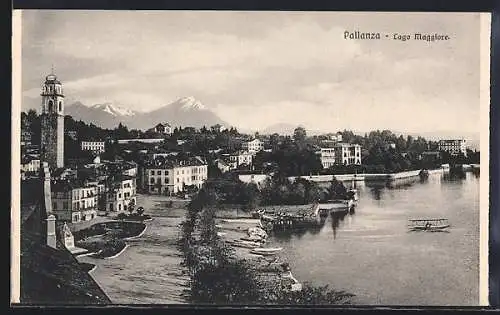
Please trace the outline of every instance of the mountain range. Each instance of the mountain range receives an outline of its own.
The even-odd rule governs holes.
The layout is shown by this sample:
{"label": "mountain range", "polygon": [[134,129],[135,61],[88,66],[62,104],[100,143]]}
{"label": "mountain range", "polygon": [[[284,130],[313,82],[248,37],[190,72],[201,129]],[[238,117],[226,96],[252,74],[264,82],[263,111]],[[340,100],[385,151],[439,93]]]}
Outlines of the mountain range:
{"label": "mountain range", "polygon": [[204,126],[209,127],[218,124],[228,127],[231,126],[219,117],[205,105],[193,97],[182,97],[171,103],[149,112],[136,112],[132,110],[124,108],[117,104],[109,103],[97,104],[90,106],[85,105],[80,102],[76,102],[65,107],[66,114],[71,116],[76,120],[81,120],[88,123],[92,123],[103,128],[115,128],[120,123],[124,124],[130,129],[138,129],[145,130],[153,127],[157,124],[167,122],[174,127],[179,126],[189,126],[199,128]]}
{"label": "mountain range", "polygon": [[[115,103],[106,103],[90,105],[85,105],[78,101],[66,106],[65,110],[66,114],[71,116],[76,120],[81,120],[87,123],[92,123],[103,128],[113,129],[120,123],[124,124],[130,129],[138,129],[145,130],[153,127],[160,122],[167,122],[174,127],[179,126],[200,128],[204,126],[209,127],[218,124],[228,127],[234,126],[223,120],[207,106],[193,96],[180,98],[155,110],[148,112],[137,112],[123,107]],[[415,137],[421,136],[429,140],[465,138],[470,146],[475,149],[479,149],[479,142],[480,136],[479,132],[448,131],[446,130],[423,132],[402,132],[393,130],[393,134],[411,135]],[[275,133],[288,135],[292,135],[295,128],[300,125],[288,123],[277,123],[262,129],[248,130],[235,126],[241,132],[251,134],[258,132],[261,134],[270,134]],[[23,99],[23,107],[24,109],[37,107],[35,99]],[[325,131],[315,130],[304,126],[308,135],[317,135],[326,133]],[[356,134],[363,135],[370,131],[352,130]],[[333,129],[328,132],[342,131]]]}

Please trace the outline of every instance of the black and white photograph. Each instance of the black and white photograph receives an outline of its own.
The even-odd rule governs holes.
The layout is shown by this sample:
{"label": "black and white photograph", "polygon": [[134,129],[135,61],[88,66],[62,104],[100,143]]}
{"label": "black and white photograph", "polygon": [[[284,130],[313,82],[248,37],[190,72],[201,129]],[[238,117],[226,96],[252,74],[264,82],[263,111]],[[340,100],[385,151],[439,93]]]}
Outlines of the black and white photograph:
{"label": "black and white photograph", "polygon": [[265,307],[275,305],[380,306],[488,306],[489,72],[490,15],[486,13],[256,11],[212,11],[14,10],[13,15],[13,57],[12,164],[12,242],[19,247],[12,252],[11,302],[23,305],[245,305]]}

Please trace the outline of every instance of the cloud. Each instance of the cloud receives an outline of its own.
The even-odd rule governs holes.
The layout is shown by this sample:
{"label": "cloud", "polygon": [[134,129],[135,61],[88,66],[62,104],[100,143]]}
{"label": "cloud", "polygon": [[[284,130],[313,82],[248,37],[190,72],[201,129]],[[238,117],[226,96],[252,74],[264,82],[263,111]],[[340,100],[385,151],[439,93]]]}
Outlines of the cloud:
{"label": "cloud", "polygon": [[[305,123],[322,128],[337,126],[358,128],[382,126],[422,129],[435,127],[439,121],[436,116],[458,117],[448,113],[454,108],[461,114],[469,112],[471,117],[478,117],[478,72],[475,67],[479,56],[471,52],[468,43],[478,35],[464,25],[477,25],[476,19],[463,15],[446,18],[441,15],[379,15],[282,12],[127,12],[37,11],[25,15],[26,27],[23,42],[23,97],[37,97],[46,64],[54,62],[69,99],[77,99],[87,104],[114,101],[135,110],[151,110],[169,103],[179,96],[192,95],[214,108],[222,118],[237,125],[266,127],[277,122]],[[433,29],[453,30],[456,41],[436,44],[423,43],[373,42],[346,40],[342,36],[345,29],[353,29],[353,25],[377,30],[404,25],[405,29]],[[457,122],[445,119],[440,122],[456,129]],[[450,25],[463,20],[461,27],[454,28]],[[471,122],[469,128],[477,128]]]}

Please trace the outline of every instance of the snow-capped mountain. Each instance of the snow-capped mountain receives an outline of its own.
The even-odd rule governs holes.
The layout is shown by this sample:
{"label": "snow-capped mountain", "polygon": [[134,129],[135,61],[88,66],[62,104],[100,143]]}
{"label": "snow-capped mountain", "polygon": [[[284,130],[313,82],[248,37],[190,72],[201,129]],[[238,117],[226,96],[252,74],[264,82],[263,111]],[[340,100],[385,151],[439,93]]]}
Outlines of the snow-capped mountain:
{"label": "snow-capped mountain", "polygon": [[203,126],[209,127],[218,124],[226,126],[231,126],[221,119],[204,104],[193,96],[179,98],[173,102],[150,112],[136,112],[111,103],[96,104],[91,106],[86,106],[80,102],[76,102],[66,107],[66,114],[72,116],[75,120],[80,120],[97,125],[104,128],[114,128],[120,123],[124,124],[130,129],[140,129],[145,130],[153,127],[158,123],[168,122],[173,126],[191,127],[200,128]]}
{"label": "snow-capped mountain", "polygon": [[198,100],[193,97],[194,96],[191,96],[187,97],[183,97],[179,99],[175,102],[170,105],[175,104],[177,103],[181,110],[187,111],[192,110],[205,110],[207,109],[205,105]]}
{"label": "snow-capped mountain", "polygon": [[91,108],[103,110],[103,111],[108,113],[114,116],[133,116],[137,113],[129,109],[124,108],[112,103],[108,102],[109,103],[97,104],[91,106]]}

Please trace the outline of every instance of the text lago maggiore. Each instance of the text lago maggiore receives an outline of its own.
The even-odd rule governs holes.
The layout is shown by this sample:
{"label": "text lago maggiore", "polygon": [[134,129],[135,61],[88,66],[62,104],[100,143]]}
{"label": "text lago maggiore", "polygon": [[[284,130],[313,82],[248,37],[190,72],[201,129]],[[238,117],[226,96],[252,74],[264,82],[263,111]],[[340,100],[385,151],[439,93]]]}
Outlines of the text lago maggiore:
{"label": "text lago maggiore", "polygon": [[449,35],[433,33],[432,34],[418,33],[409,34],[397,33],[386,34],[377,32],[368,32],[354,31],[352,32],[348,31],[344,31],[344,39],[357,40],[375,40],[386,39],[402,41],[417,40],[432,42],[437,41],[445,41],[450,39]]}

